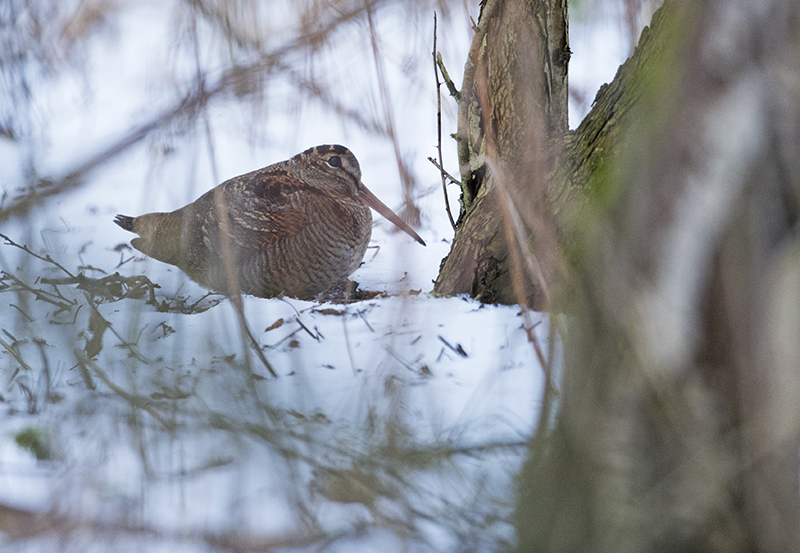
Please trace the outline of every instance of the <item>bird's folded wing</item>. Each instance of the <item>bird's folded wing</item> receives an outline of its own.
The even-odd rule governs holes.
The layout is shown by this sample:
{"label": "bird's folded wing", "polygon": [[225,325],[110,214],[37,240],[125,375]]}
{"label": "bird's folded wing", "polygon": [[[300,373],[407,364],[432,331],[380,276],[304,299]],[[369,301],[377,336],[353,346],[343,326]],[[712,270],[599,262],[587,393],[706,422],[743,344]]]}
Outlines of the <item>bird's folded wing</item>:
{"label": "bird's folded wing", "polygon": [[290,238],[301,233],[309,223],[308,216],[301,203],[301,197],[309,187],[283,170],[267,171],[262,170],[235,178],[227,183],[224,192],[225,202],[231,225],[232,236],[241,247],[256,248],[263,243],[272,243]]}

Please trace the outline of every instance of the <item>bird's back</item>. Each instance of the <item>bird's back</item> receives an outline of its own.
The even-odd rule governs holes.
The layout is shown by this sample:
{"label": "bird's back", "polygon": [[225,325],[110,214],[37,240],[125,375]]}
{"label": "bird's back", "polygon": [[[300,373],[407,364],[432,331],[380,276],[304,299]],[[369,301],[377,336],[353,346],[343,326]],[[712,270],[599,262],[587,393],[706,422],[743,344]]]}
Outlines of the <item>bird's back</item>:
{"label": "bird's back", "polygon": [[130,243],[139,251],[160,261],[177,266],[202,285],[224,293],[241,292],[263,297],[285,294],[296,297],[311,297],[347,278],[359,265],[370,238],[372,217],[369,209],[356,198],[333,197],[295,177],[284,169],[273,166],[228,180],[192,203],[171,213],[152,213],[132,218],[118,215],[115,223],[140,235]]}

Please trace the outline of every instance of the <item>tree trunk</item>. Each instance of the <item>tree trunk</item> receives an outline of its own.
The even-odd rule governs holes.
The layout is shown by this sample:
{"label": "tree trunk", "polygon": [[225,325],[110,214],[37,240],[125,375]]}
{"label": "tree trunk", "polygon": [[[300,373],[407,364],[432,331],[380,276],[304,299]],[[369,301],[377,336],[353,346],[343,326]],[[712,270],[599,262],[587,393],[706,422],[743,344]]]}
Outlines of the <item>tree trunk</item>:
{"label": "tree trunk", "polygon": [[560,411],[556,426],[547,440],[534,442],[521,482],[517,526],[521,551],[800,551],[800,496],[798,492],[800,419],[800,241],[797,230],[800,193],[800,5],[794,0],[666,0],[632,56],[611,84],[600,91],[592,112],[569,141],[560,175],[582,191],[561,215],[572,268],[567,304],[569,330]]}
{"label": "tree trunk", "polygon": [[462,180],[461,212],[451,252],[443,263],[433,291],[445,295],[467,293],[485,302],[546,304],[558,259],[558,246],[552,205],[554,194],[547,187],[547,176],[558,160],[548,142],[567,132],[567,0],[486,0],[483,4],[465,70],[462,90],[458,99],[459,114],[457,139]]}

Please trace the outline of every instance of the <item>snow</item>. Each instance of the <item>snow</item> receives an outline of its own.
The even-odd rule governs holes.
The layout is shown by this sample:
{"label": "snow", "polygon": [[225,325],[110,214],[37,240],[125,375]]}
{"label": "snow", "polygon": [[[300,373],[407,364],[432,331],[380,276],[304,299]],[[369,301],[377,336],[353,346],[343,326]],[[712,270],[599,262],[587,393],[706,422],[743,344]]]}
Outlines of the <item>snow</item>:
{"label": "snow", "polygon": [[[466,298],[435,298],[426,293],[393,295],[347,305],[283,299],[249,299],[244,303],[247,322],[278,378],[271,378],[268,371],[241,342],[235,309],[227,300],[199,314],[162,313],[133,299],[98,304],[97,311],[110,325],[94,364],[112,384],[143,400],[151,399],[158,418],[134,409],[93,374],[97,389],[88,391],[70,353],[83,346],[92,308],[81,291],[61,286],[62,293],[81,307],[59,316],[44,302],[22,303],[16,294],[4,294],[6,303],[18,302],[32,320],[18,321],[12,335],[46,339],[54,391],[64,396],[58,403],[43,405],[35,417],[20,416],[26,402],[11,387],[2,446],[2,503],[42,510],[53,509],[91,520],[125,520],[134,515],[138,523],[165,532],[205,535],[237,528],[260,536],[296,536],[305,532],[295,501],[314,509],[315,524],[331,534],[363,524],[382,526],[380,520],[444,520],[446,513],[462,509],[479,517],[478,506],[497,503],[509,513],[513,476],[520,464],[542,392],[542,375],[516,307],[485,306]],[[329,491],[329,471],[352,471],[356,466],[395,492],[350,501]],[[41,463],[25,457],[11,442],[16,430],[28,423],[44,430],[56,441],[57,460]],[[460,549],[454,528],[416,529],[445,550]],[[200,298],[204,291],[176,274],[174,291]],[[534,334],[546,350],[547,317],[536,313]],[[22,358],[35,358],[35,342],[18,345]],[[32,373],[18,374],[14,382],[35,388]],[[380,254],[360,269],[365,274],[382,259]],[[495,539],[510,531],[496,530]],[[406,463],[406,455],[420,461]]]}
{"label": "snow", "polygon": [[[71,271],[91,277],[145,275],[158,285],[157,301],[201,305],[201,313],[162,312],[141,300],[105,298],[78,290],[74,284],[47,285],[41,279],[67,276],[53,264],[7,244],[0,246],[0,268],[35,289],[62,294],[63,311],[17,286],[0,291],[1,337],[8,347],[0,347],[0,505],[66,517],[72,530],[19,541],[0,535],[0,551],[220,551],[225,549],[303,551],[494,551],[513,541],[514,476],[523,462],[543,393],[543,375],[518,307],[482,305],[468,298],[438,298],[430,290],[453,234],[444,210],[439,173],[425,158],[436,155],[435,98],[430,61],[431,22],[425,10],[412,14],[394,5],[375,12],[402,157],[414,178],[425,249],[376,215],[371,246],[353,278],[365,289],[385,292],[375,299],[348,304],[244,297],[246,325],[277,377],[273,377],[242,334],[234,305],[222,296],[210,295],[178,270],[119,247],[132,237],[112,223],[113,215],[176,209],[227,178],[273,163],[319,143],[344,143],[359,157],[365,184],[390,207],[399,208],[402,196],[392,142],[342,118],[278,79],[266,89],[268,109],[217,97],[208,105],[208,129],[180,122],[166,126],[93,171],[84,185],[0,226],[1,233]],[[184,7],[145,2],[120,6],[119,22],[87,43],[84,73],[66,71],[34,87],[38,124],[31,142],[0,140],[0,172],[7,194],[23,184],[29,165],[40,175],[62,176],[135,126],[154,118],[192,87],[194,55],[177,26]],[[357,25],[320,50],[312,74],[342,93],[336,99],[378,121],[384,117],[368,35]],[[439,21],[439,47],[452,77],[458,80],[471,37],[469,15],[454,9]],[[227,63],[218,30],[198,24],[202,63],[214,74]],[[455,172],[455,105],[445,96],[443,146],[447,169]],[[14,441],[28,427],[48,438],[53,458],[39,461]],[[561,348],[548,352],[548,316],[534,312],[532,333],[555,369],[561,364]],[[81,370],[78,361],[92,336],[92,316],[107,321],[99,353]],[[279,32],[268,40],[279,46],[292,37]],[[450,188],[451,209],[457,213],[457,188]]]}

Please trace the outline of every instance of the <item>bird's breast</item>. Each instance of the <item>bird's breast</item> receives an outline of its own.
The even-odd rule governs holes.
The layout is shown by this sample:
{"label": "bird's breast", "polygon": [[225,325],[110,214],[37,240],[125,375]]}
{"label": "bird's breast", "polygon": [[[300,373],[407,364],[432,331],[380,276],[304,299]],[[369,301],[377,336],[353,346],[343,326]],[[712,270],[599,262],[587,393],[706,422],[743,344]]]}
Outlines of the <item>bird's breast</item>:
{"label": "bird's breast", "polygon": [[369,208],[359,201],[333,201],[329,199],[311,197],[305,204],[299,203],[291,209],[261,213],[265,223],[271,227],[271,232],[261,233],[260,239],[241,249],[239,253],[240,281],[242,291],[259,296],[273,296],[281,293],[297,297],[311,297],[332,287],[349,277],[359,266],[371,237],[372,217]]}

